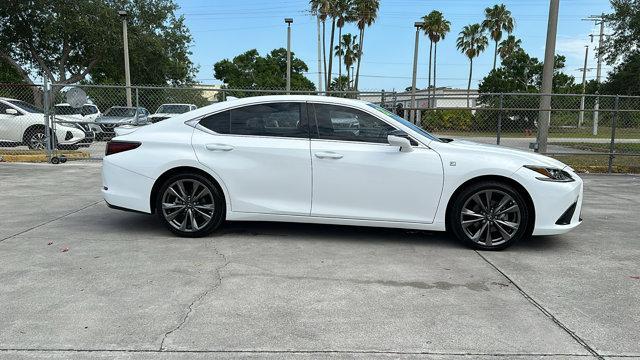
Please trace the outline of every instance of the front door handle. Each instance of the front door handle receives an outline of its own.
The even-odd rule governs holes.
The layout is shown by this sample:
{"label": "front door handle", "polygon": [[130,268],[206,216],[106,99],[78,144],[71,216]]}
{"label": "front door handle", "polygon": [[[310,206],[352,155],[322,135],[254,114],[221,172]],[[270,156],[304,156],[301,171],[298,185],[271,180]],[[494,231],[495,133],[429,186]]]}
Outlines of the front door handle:
{"label": "front door handle", "polygon": [[343,155],[338,153],[332,152],[326,152],[322,151],[324,152],[316,152],[315,155],[317,158],[324,159],[339,159],[343,157]]}
{"label": "front door handle", "polygon": [[207,150],[214,151],[230,151],[234,149],[234,147],[230,145],[224,144],[206,144],[205,146]]}

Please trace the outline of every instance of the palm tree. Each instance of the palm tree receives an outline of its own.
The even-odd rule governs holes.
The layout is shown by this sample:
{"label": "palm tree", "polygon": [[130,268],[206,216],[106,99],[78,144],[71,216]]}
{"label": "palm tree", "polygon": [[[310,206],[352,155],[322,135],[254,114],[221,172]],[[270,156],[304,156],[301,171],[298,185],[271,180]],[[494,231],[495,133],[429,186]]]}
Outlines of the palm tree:
{"label": "palm tree", "polygon": [[481,54],[486,48],[488,44],[488,40],[480,24],[466,25],[459,34],[456,45],[457,49],[459,50],[467,56],[470,62],[470,67],[467,94],[467,107],[469,107],[470,91],[473,68],[473,59]]}
{"label": "palm tree", "polygon": [[435,96],[436,78],[437,45],[440,40],[444,39],[446,35],[450,30],[450,22],[446,20],[441,12],[435,10],[423,17],[424,24],[423,29],[425,33],[429,38],[430,42],[429,57],[428,89],[431,88],[432,51],[433,47],[433,91]]}
{"label": "palm tree", "polygon": [[360,71],[361,60],[363,52],[363,45],[365,28],[371,26],[375,21],[377,17],[377,13],[379,6],[379,0],[355,0],[354,15],[357,21],[357,26],[360,31],[359,44],[358,46],[359,52],[355,77],[354,88],[357,92],[358,88]]}
{"label": "palm tree", "polygon": [[[352,0],[335,0],[333,4],[333,13],[339,33],[338,36],[338,44],[336,48],[338,51],[341,47],[342,30],[345,24],[353,19],[352,8]],[[338,66],[339,70],[338,79],[342,79],[342,56],[344,55],[341,50],[341,55],[336,54],[339,62]]]}
{"label": "palm tree", "polygon": [[318,17],[322,24],[322,52],[325,89],[328,89],[330,77],[327,73],[326,45],[326,20],[329,14],[330,4],[330,0],[310,0],[311,12]]}
{"label": "palm tree", "polygon": [[510,35],[499,44],[498,51],[500,57],[502,61],[510,55],[521,48],[521,40],[512,35]]}
{"label": "palm tree", "polygon": [[[347,77],[349,80],[351,74],[350,70],[352,66],[355,62],[358,62],[358,58],[360,54],[360,50],[359,45],[357,41],[358,36],[349,33],[343,35],[340,45],[336,47],[336,55],[340,56],[344,59],[344,63],[347,73]],[[347,85],[347,90],[349,87]]]}
{"label": "palm tree", "polygon": [[501,39],[503,30],[510,34],[512,33],[515,27],[515,22],[511,15],[511,13],[503,3],[499,5],[494,5],[492,8],[488,7],[485,10],[485,19],[482,23],[482,28],[489,31],[492,39],[495,41],[495,45],[493,65],[494,70],[496,67],[496,61],[498,53],[498,43]]}

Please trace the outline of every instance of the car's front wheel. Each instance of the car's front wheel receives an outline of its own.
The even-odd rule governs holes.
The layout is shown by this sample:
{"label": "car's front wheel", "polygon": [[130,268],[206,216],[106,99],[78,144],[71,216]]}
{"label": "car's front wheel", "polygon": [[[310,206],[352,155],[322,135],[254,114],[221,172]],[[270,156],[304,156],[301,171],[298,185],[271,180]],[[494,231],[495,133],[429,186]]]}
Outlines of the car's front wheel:
{"label": "car's front wheel", "polygon": [[505,183],[488,181],[474,184],[461,191],[455,199],[449,215],[449,227],[452,233],[460,240],[472,248],[483,250],[501,250],[511,245],[524,237],[530,236],[531,232],[530,220],[532,215],[522,194],[517,189]]}
{"label": "car's front wheel", "polygon": [[178,174],[165,181],[157,195],[156,206],[156,211],[163,223],[175,234],[185,237],[198,237],[208,235],[220,226],[224,219],[225,211],[225,203],[224,198],[219,189],[206,177],[195,174]]}

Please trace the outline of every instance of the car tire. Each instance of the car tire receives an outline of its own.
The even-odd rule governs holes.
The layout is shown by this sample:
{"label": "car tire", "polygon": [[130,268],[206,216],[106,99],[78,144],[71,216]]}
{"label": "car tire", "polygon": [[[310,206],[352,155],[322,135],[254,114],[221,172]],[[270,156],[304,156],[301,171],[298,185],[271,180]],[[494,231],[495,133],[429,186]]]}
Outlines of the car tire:
{"label": "car tire", "polygon": [[177,174],[166,180],[159,189],[156,199],[156,211],[161,221],[170,231],[182,237],[200,237],[208,235],[218,228],[224,220],[226,212],[226,207],[224,197],[218,187],[207,177],[196,174]]}
{"label": "car tire", "polygon": [[32,126],[27,129],[23,135],[23,141],[26,146],[31,150],[46,150],[46,135],[44,126]]}
{"label": "car tire", "polygon": [[531,236],[533,228],[530,223],[533,218],[533,213],[523,195],[514,187],[505,183],[493,181],[486,181],[473,184],[465,188],[456,196],[448,214],[448,228],[455,237],[471,248],[479,250],[502,250],[512,245],[523,238]]}

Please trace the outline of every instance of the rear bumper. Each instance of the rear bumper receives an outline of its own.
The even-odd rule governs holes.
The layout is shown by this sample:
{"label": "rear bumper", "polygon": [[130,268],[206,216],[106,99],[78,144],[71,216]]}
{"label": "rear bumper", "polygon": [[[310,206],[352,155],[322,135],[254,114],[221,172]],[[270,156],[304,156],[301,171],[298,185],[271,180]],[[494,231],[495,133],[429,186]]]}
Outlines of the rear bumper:
{"label": "rear bumper", "polygon": [[102,175],[102,184],[103,182],[102,194],[105,201],[112,207],[146,213],[151,213],[150,200],[150,196],[153,185],[155,181],[152,179],[134,172],[127,170],[112,163],[107,155],[103,160]]}

